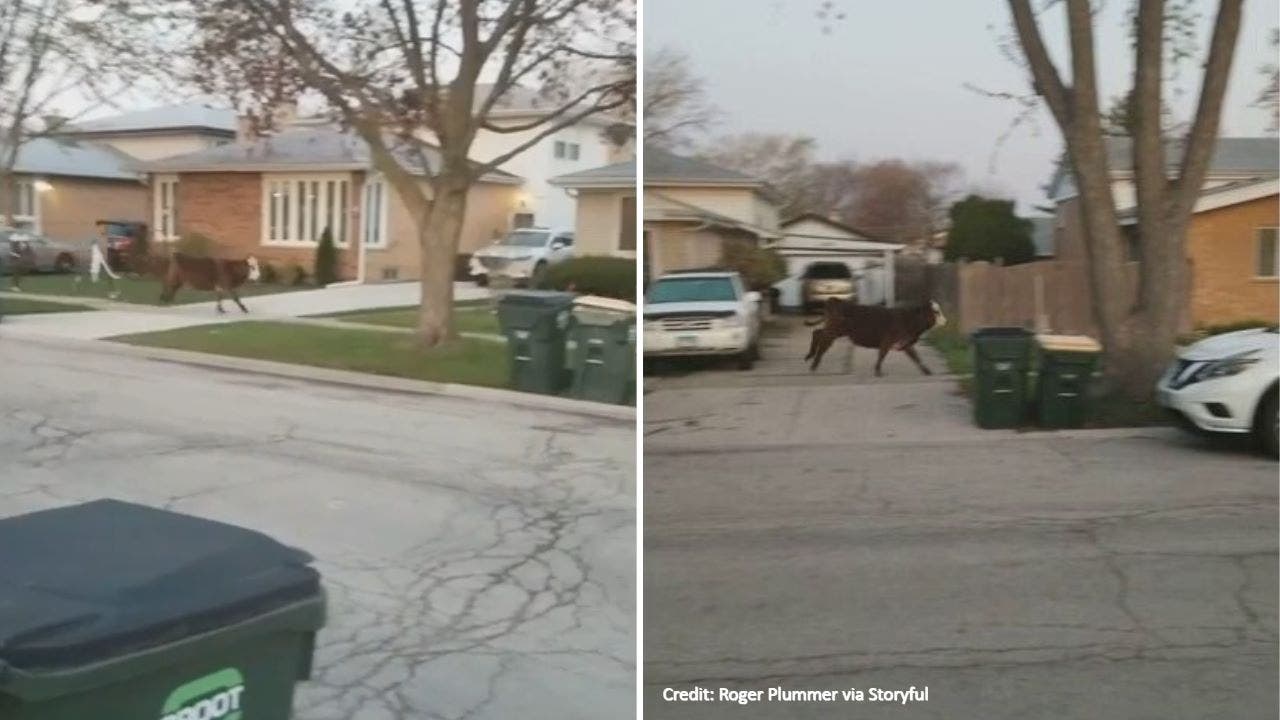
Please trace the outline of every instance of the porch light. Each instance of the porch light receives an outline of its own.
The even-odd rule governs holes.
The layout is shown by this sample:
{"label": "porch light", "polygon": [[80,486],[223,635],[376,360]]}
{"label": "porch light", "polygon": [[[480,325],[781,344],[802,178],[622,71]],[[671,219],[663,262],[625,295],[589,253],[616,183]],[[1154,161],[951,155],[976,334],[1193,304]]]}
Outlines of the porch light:
{"label": "porch light", "polygon": [[32,184],[35,191],[42,192],[46,192],[52,190],[53,186],[48,182],[44,180],[37,180]]}

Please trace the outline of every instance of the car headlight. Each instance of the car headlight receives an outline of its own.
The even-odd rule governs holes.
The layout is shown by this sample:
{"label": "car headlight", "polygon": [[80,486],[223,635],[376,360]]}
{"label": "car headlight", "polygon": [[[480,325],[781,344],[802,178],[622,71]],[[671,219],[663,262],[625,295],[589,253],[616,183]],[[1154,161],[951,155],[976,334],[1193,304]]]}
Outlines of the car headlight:
{"label": "car headlight", "polygon": [[1204,367],[1195,374],[1195,380],[1202,380],[1214,378],[1232,376],[1242,372],[1258,362],[1257,351],[1250,351],[1209,363]]}
{"label": "car headlight", "polygon": [[1216,360],[1200,362],[1199,367],[1186,369],[1177,376],[1171,378],[1172,384],[1179,388],[1195,383],[1211,379],[1234,376],[1243,372],[1251,367],[1259,361],[1258,350],[1253,350]]}

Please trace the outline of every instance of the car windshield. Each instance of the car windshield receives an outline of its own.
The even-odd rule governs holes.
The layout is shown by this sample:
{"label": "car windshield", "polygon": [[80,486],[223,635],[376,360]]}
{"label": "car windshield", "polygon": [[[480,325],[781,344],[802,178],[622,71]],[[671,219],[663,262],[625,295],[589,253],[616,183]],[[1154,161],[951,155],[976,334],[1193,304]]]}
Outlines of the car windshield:
{"label": "car windshield", "polygon": [[845,279],[851,279],[852,275],[848,266],[842,263],[817,263],[809,265],[806,270],[805,275],[806,279],[824,280]]}
{"label": "car windshield", "polygon": [[733,301],[737,300],[734,284],[729,277],[691,277],[689,278],[668,278],[660,280],[651,287],[646,297],[647,303],[700,302]]}
{"label": "car windshield", "polygon": [[544,231],[518,230],[508,234],[504,239],[501,244],[509,246],[522,247],[541,247],[545,245],[549,236],[549,232]]}

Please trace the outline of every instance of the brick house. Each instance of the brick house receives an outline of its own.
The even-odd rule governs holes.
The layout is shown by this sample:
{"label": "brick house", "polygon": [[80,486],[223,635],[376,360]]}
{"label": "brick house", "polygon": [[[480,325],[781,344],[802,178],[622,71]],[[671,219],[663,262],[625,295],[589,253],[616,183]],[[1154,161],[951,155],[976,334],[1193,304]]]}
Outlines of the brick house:
{"label": "brick house", "polygon": [[[1185,329],[1243,320],[1276,320],[1278,299],[1274,267],[1275,228],[1277,217],[1276,178],[1280,173],[1280,138],[1219,138],[1189,226],[1187,252],[1191,270],[1188,315],[1184,320]],[[1070,173],[1062,162],[1045,188],[1054,205],[1052,246],[1053,258],[1082,275],[1087,264],[1078,196]],[[1136,229],[1131,140],[1124,137],[1107,138],[1108,163],[1111,170],[1113,195],[1123,228]],[[1180,160],[1181,144],[1172,142],[1168,144],[1166,165],[1171,168]],[[1131,261],[1138,261],[1136,233],[1128,231]]]}
{"label": "brick house", "polygon": [[[253,256],[284,271],[296,264],[311,273],[317,243],[326,227],[331,230],[339,253],[339,275],[344,279],[371,281],[417,278],[420,274],[418,241],[409,212],[391,186],[374,170],[366,143],[354,134],[329,127],[306,127],[145,163],[151,186],[149,205],[155,239],[164,243],[195,232],[210,237],[224,255]],[[485,173],[470,191],[459,251],[468,254],[508,231],[521,178],[501,171]],[[424,175],[418,159],[403,153],[400,162],[416,174]],[[434,163],[435,157],[428,149],[424,161]]]}
{"label": "brick house", "polygon": [[1280,321],[1280,279],[1278,269],[1277,229],[1280,225],[1280,179],[1274,177],[1215,187],[1205,191],[1195,204],[1187,235],[1187,252],[1192,274],[1190,306],[1192,325],[1200,327],[1250,320]]}
{"label": "brick house", "polygon": [[0,227],[11,217],[13,226],[29,230],[63,242],[87,241],[98,234],[98,220],[142,221],[146,217],[147,191],[138,172],[130,167],[131,159],[109,147],[70,139],[38,138],[24,143],[19,149],[14,170],[12,190],[8,198],[0,198]]}

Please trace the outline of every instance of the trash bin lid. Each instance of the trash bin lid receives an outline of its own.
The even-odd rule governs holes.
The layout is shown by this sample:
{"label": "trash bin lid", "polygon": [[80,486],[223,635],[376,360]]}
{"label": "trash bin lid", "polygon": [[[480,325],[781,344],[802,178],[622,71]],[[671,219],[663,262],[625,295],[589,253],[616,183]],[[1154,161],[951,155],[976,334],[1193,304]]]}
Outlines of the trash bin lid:
{"label": "trash bin lid", "polygon": [[556,306],[569,305],[574,297],[574,293],[540,290],[513,290],[502,293],[499,302],[505,304]]}
{"label": "trash bin lid", "polygon": [[1042,349],[1050,351],[1077,352],[1088,352],[1097,353],[1103,349],[1098,341],[1087,336],[1051,335],[1042,334],[1036,336],[1037,343]]}
{"label": "trash bin lid", "polygon": [[984,338],[1010,338],[1029,337],[1033,334],[1024,328],[1020,327],[1001,327],[986,327],[976,330],[971,334],[973,338],[977,339]]}
{"label": "trash bin lid", "polygon": [[0,520],[0,665],[33,670],[78,666],[172,642],[248,619],[285,605],[316,596],[320,591],[318,572],[308,566],[311,556],[262,534],[239,527],[115,500],[101,500]]}
{"label": "trash bin lid", "polygon": [[637,308],[635,304],[619,299],[590,295],[577,296],[573,301],[575,308],[587,308],[600,310],[613,311],[619,313],[634,314]]}

